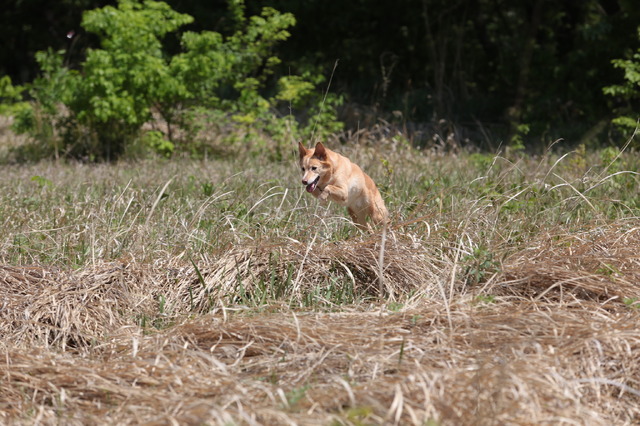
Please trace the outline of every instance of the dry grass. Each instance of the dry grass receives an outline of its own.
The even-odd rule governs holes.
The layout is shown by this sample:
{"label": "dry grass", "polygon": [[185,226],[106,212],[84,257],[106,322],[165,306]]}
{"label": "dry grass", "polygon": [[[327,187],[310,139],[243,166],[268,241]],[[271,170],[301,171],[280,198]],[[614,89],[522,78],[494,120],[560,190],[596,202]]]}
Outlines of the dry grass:
{"label": "dry grass", "polygon": [[[171,289],[178,292],[177,299],[182,301],[181,310],[188,309],[202,313],[230,302],[244,302],[239,296],[246,295],[249,299],[264,296],[268,299],[284,299],[295,305],[304,304],[301,298],[317,289],[333,290],[324,302],[330,304],[338,289],[350,288],[346,297],[356,294],[366,298],[380,296],[380,282],[378,259],[381,241],[378,236],[334,242],[313,242],[305,243],[291,239],[275,242],[248,244],[231,248],[211,259],[204,259],[200,262],[203,266],[195,268],[189,267],[176,278],[176,285]],[[443,263],[425,253],[409,239],[394,232],[385,245],[382,284],[382,297],[389,299],[424,290],[424,282],[436,282]]]}
{"label": "dry grass", "polygon": [[[348,241],[306,245],[298,241],[243,246],[229,249],[211,259],[204,257],[197,262],[173,258],[150,265],[130,262],[114,262],[70,272],[40,267],[0,266],[0,294],[5,303],[0,315],[3,335],[12,337],[1,344],[36,345],[79,349],[94,344],[108,336],[113,329],[129,325],[143,325],[140,321],[172,320],[193,314],[203,314],[243,303],[258,306],[268,301],[285,300],[296,306],[303,304],[302,296],[312,294],[315,289],[334,289],[324,298],[318,293],[320,300],[310,299],[308,304],[315,306],[325,302],[327,306],[337,308],[335,291],[350,287],[345,297],[356,295],[376,301],[380,295],[377,255],[379,240],[370,237],[359,242]],[[388,299],[418,292],[423,296],[435,296],[435,289],[429,289],[423,283],[436,283],[442,270],[425,254],[417,253],[411,242],[403,242],[395,235],[386,243],[383,297]]]}
{"label": "dry grass", "polygon": [[530,247],[519,252],[509,258],[504,267],[504,282],[494,285],[495,290],[503,294],[513,293],[517,295],[525,294],[537,300],[554,301],[561,303],[571,303],[586,300],[598,302],[608,306],[610,302],[618,303],[626,299],[640,299],[640,250],[640,229],[630,224],[613,224],[578,233],[540,237],[530,243]]}
{"label": "dry grass", "polygon": [[[376,273],[355,270],[376,243],[363,241],[360,248],[306,247],[301,243],[230,251],[210,263],[198,259],[200,278],[192,263],[176,259],[168,265],[106,264],[69,273],[41,268],[9,267],[2,268],[3,359],[0,365],[0,414],[4,423],[73,424],[101,423],[120,424],[156,423],[275,424],[631,424],[640,420],[640,348],[639,309],[622,302],[623,298],[640,299],[639,274],[640,230],[613,225],[573,235],[550,236],[506,261],[503,270],[481,288],[467,287],[443,298],[439,289],[447,284],[454,266],[452,261],[434,264],[416,254],[413,269],[388,269],[387,281],[401,292],[414,290],[415,295],[396,308],[375,303],[345,306],[338,312],[292,310],[274,304],[251,308],[223,303],[223,292],[237,293],[236,280],[256,283],[257,277],[290,264],[305,277],[291,285],[307,286],[321,282],[333,263],[342,264],[343,276],[362,274],[355,282],[366,293]],[[142,329],[139,325],[141,311],[152,317],[159,295],[164,295],[166,307],[173,306],[160,327]],[[389,244],[389,262],[408,265],[402,248]],[[202,297],[209,291],[215,303],[209,306]],[[192,302],[184,294],[197,287]],[[496,295],[494,300],[483,299],[480,294]],[[603,264],[616,273],[600,270]]]}
{"label": "dry grass", "polygon": [[380,266],[381,235],[356,232],[345,220],[342,209],[319,205],[300,187],[293,163],[271,163],[252,157],[223,160],[121,163],[114,165],[53,164],[9,165],[0,169],[0,424],[416,424],[425,425],[574,424],[640,424],[640,231],[638,227],[637,174],[620,172],[639,168],[634,154],[610,162],[611,154],[514,159],[408,151],[399,138],[372,145],[384,147],[382,152],[362,144],[343,149],[378,181],[395,223],[388,233]]}

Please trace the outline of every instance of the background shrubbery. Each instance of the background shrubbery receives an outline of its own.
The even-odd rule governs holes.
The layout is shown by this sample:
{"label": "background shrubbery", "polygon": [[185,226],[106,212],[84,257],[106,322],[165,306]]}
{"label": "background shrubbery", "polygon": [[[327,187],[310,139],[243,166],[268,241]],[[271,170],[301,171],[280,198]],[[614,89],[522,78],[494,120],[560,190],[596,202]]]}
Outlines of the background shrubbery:
{"label": "background shrubbery", "polygon": [[30,3],[18,3],[0,12],[0,36],[6,42],[0,52],[0,113],[16,116],[15,129],[30,135],[36,143],[13,151],[13,158],[67,157],[91,160],[114,159],[124,154],[134,156],[152,151],[167,157],[179,152],[198,156],[238,147],[271,145],[271,158],[279,159],[288,140],[334,135],[343,128],[353,133],[379,125],[403,134],[414,146],[439,145],[448,149],[479,148],[495,152],[502,146],[539,152],[560,137],[572,146],[600,147],[618,143],[635,129],[640,105],[638,69],[640,41],[634,34],[640,20],[640,11],[632,2],[589,0],[580,3],[481,0],[473,2],[414,1],[339,4],[316,0],[296,2],[286,0],[209,2],[190,0],[147,1],[65,0],[36,7]]}
{"label": "background shrubbery", "polygon": [[[289,38],[288,28],[295,24],[295,17],[266,7],[258,16],[245,17],[243,2],[230,2],[236,29],[229,37],[212,31],[178,33],[180,28],[194,20],[190,15],[178,13],[164,2],[120,0],[117,7],[111,6],[84,12],[82,28],[98,37],[100,47],[88,49],[84,60],[74,69],[65,64],[66,51],[45,50],[35,55],[42,73],[26,88],[33,101],[16,109],[16,130],[30,134],[37,141],[40,154],[46,156],[67,156],[92,160],[118,158],[129,148],[140,144],[164,156],[171,156],[177,147],[197,153],[203,149],[195,136],[203,122],[214,122],[216,126],[230,125],[236,130],[244,128],[244,138],[277,140],[273,155],[278,157],[283,144],[294,138],[308,138],[315,129],[321,134],[341,129],[335,117],[335,107],[341,99],[333,94],[324,102],[320,101],[321,92],[316,87],[324,81],[323,76],[310,74],[281,76],[274,87],[266,87],[267,79],[280,61],[273,53],[274,46]],[[164,41],[169,35],[177,36],[181,47],[179,53],[168,54]],[[4,80],[7,101],[15,101],[22,89],[11,87],[10,81]],[[287,108],[306,112],[306,120],[297,120],[285,112]]]}

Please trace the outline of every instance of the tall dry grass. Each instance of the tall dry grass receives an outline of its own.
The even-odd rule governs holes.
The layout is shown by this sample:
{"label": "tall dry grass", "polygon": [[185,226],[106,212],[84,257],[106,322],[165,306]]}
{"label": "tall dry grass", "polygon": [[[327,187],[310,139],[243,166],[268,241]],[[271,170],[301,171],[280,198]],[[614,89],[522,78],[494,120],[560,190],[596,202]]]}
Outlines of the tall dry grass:
{"label": "tall dry grass", "polygon": [[319,205],[300,185],[292,146],[291,161],[275,163],[250,155],[223,160],[137,161],[107,165],[59,164],[6,165],[0,169],[0,343],[0,423],[23,424],[201,424],[637,424],[640,420],[640,328],[640,236],[635,153],[606,151],[523,157],[412,151],[396,136],[340,148],[377,180],[393,217],[379,265],[382,234],[361,233],[348,223],[341,208]]}

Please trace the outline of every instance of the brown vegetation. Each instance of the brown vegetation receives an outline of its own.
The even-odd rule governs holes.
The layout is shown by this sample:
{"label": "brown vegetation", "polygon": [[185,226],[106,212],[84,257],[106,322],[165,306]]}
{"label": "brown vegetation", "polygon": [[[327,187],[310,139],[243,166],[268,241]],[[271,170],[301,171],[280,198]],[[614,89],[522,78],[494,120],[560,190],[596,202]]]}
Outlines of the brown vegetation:
{"label": "brown vegetation", "polygon": [[[457,260],[434,256],[421,247],[412,247],[410,238],[399,229],[387,240],[385,282],[388,291],[404,295],[403,304],[369,302],[327,310],[290,309],[277,303],[251,308],[225,299],[244,281],[246,294],[256,294],[256,283],[268,281],[273,271],[280,277],[291,275],[285,292],[290,296],[304,286],[327,285],[331,271],[353,282],[359,292],[377,295],[377,241],[356,240],[319,244],[291,241],[233,248],[213,258],[191,262],[178,258],[150,265],[127,262],[106,263],[70,272],[42,267],[2,267],[0,271],[2,356],[0,363],[0,422],[5,423],[54,424],[203,424],[581,424],[631,424],[640,421],[640,331],[637,327],[640,311],[634,303],[640,299],[640,230],[622,222],[570,234],[541,236],[524,249],[505,258],[499,270],[481,284],[464,285]],[[155,327],[139,327],[145,315]]]}

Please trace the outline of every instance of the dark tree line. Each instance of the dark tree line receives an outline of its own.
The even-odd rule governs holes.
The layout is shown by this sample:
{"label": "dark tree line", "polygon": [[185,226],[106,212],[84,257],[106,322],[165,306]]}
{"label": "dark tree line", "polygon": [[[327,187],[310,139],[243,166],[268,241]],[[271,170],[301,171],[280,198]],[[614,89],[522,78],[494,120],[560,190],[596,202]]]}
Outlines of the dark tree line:
{"label": "dark tree line", "polygon": [[[603,94],[603,87],[623,82],[623,71],[612,66],[612,59],[630,57],[639,47],[637,28],[640,23],[640,8],[635,0],[402,0],[386,1],[268,0],[259,2],[246,0],[247,14],[256,14],[265,4],[295,15],[297,22],[288,41],[278,46],[277,54],[283,61],[277,72],[285,76],[289,71],[320,70],[328,77],[338,60],[330,91],[346,95],[343,115],[349,126],[365,126],[378,117],[411,130],[426,128],[443,132],[458,132],[462,140],[466,134],[475,143],[524,142],[529,146],[540,146],[561,137],[573,142],[606,143],[612,137],[610,121],[622,109],[640,111],[639,104]],[[17,83],[30,82],[38,72],[33,57],[36,51],[51,47],[68,49],[68,62],[73,65],[96,40],[78,30],[82,11],[115,2],[95,0],[26,0],[11,3],[0,9],[0,75],[7,74]],[[191,29],[211,29],[222,32],[232,32],[225,1],[168,0],[173,9],[196,17]]]}

